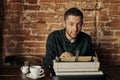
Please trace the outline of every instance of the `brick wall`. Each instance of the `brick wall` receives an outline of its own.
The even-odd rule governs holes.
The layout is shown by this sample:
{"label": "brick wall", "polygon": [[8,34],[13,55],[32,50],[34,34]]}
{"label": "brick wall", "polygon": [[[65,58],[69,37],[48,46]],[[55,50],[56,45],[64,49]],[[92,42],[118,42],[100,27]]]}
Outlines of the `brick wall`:
{"label": "brick wall", "polygon": [[3,37],[2,39],[3,35],[2,33],[3,29],[3,3],[2,5],[3,1],[1,1],[0,4],[0,66],[2,63],[2,51],[3,41]]}
{"label": "brick wall", "polygon": [[76,7],[82,10],[84,14],[84,21],[83,30],[92,36],[94,47],[97,51],[98,56],[102,64],[107,65],[119,65],[120,63],[120,37],[119,39],[120,31],[120,26],[119,28],[120,22],[120,1],[118,0],[4,0],[4,20],[3,41],[4,39],[3,53],[5,56],[9,55],[24,54],[41,55],[45,56],[45,46],[47,37],[50,32],[55,30],[58,29],[62,29],[63,27],[62,23],[63,21],[63,17],[64,11],[71,7]]}

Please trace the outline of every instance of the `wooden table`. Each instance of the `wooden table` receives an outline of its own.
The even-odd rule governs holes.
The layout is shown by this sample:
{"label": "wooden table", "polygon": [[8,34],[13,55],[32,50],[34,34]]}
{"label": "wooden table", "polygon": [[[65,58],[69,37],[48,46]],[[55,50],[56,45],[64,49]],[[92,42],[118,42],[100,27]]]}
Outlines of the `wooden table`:
{"label": "wooden table", "polygon": [[[20,67],[16,66],[3,66],[1,67],[0,68],[0,80],[35,80],[35,79],[34,79],[27,78],[25,74],[22,74],[21,69],[20,71]],[[44,67],[45,73],[45,77],[38,79],[36,79],[36,80],[51,80],[49,69],[48,69]]]}
{"label": "wooden table", "polygon": [[[10,67],[6,66],[2,66],[1,68],[0,66],[0,80],[34,80],[34,79],[27,78],[24,74],[23,75],[20,69],[20,67],[12,66],[13,67],[8,66]],[[104,72],[106,80],[120,80],[120,66],[116,67],[112,66],[113,67],[103,67],[102,70]],[[35,79],[38,80],[52,80],[50,76],[50,72],[48,68],[43,67],[45,71],[45,77],[39,79]]]}

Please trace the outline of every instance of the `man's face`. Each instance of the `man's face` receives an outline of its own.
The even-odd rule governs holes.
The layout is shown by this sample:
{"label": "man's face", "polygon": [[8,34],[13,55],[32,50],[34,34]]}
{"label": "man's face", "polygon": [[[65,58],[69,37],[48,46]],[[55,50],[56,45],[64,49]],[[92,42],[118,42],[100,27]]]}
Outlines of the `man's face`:
{"label": "man's face", "polygon": [[78,35],[82,28],[83,20],[80,16],[77,16],[69,15],[66,19],[64,23],[65,23],[66,33],[65,31],[66,37],[70,40],[75,39],[77,35]]}

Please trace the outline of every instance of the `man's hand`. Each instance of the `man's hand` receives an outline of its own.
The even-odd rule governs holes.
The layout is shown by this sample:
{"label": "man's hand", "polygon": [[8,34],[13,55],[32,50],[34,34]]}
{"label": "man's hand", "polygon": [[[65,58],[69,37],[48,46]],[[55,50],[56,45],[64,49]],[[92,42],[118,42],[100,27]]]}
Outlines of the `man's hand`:
{"label": "man's hand", "polygon": [[65,52],[61,54],[60,58],[67,57],[72,57],[73,55],[69,52]]}

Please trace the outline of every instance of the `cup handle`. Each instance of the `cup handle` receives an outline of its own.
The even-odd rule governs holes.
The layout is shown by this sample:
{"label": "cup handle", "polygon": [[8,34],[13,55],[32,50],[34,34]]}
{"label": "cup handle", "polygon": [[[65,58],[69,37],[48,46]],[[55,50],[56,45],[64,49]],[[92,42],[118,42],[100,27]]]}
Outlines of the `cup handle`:
{"label": "cup handle", "polygon": [[43,74],[44,73],[44,69],[41,69],[40,72],[40,74]]}

